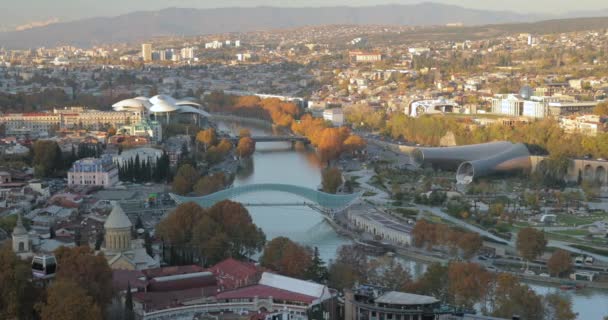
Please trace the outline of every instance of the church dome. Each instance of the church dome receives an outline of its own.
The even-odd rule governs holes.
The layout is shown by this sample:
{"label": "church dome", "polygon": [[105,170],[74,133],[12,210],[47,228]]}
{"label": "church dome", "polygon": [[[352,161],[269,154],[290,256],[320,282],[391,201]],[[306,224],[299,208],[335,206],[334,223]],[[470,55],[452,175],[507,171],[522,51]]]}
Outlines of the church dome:
{"label": "church dome", "polygon": [[131,228],[132,224],[130,220],[121,207],[118,203],[114,203],[114,206],[104,225],[105,230],[112,229],[122,229]]}

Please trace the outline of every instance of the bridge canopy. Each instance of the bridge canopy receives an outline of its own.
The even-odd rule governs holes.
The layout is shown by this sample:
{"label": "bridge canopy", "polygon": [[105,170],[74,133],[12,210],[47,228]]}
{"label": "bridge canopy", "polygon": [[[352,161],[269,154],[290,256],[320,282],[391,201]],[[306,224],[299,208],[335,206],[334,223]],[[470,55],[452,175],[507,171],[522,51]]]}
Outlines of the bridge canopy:
{"label": "bridge canopy", "polygon": [[343,195],[335,195],[315,190],[310,188],[286,184],[267,183],[265,184],[253,184],[235,187],[219,191],[208,195],[196,197],[190,197],[171,194],[171,197],[179,204],[189,202],[194,202],[203,207],[210,207],[219,202],[236,198],[241,195],[258,192],[282,192],[292,194],[298,196],[307,200],[308,204],[316,205],[326,210],[342,210],[350,206],[360,197],[359,193]]}

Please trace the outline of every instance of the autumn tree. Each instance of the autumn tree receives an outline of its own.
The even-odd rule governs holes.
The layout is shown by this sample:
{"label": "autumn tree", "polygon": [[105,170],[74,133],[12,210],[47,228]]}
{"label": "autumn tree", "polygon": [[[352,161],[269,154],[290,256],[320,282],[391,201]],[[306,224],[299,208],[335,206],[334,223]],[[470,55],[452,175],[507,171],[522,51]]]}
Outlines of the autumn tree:
{"label": "autumn tree", "polygon": [[543,296],[544,314],[544,320],[574,320],[577,318],[577,314],[573,312],[572,307],[572,302],[568,298],[556,293],[550,293]]}
{"label": "autumn tree", "polygon": [[469,259],[472,257],[482,248],[483,244],[482,238],[479,234],[472,232],[459,232],[457,242],[458,246],[461,250],[464,258]]}
{"label": "autumn tree", "polygon": [[552,275],[561,276],[569,272],[572,268],[572,259],[571,255],[567,250],[559,249],[555,251],[547,262],[547,267],[549,271]]}
{"label": "autumn tree", "polygon": [[335,194],[340,186],[342,185],[343,181],[342,176],[342,172],[338,168],[334,167],[330,167],[323,170],[322,175],[322,187],[324,192],[328,193]]}
{"label": "autumn tree", "polygon": [[208,129],[199,131],[196,136],[196,140],[204,145],[204,149],[207,150],[208,147],[215,144],[217,139],[215,129],[211,128]]}
{"label": "autumn tree", "polygon": [[520,230],[517,236],[516,247],[521,257],[522,257],[528,261],[531,261],[543,253],[545,249],[547,244],[547,240],[543,232],[531,227],[527,227]]}
{"label": "autumn tree", "polygon": [[236,150],[237,153],[240,158],[245,158],[249,157],[254,153],[255,149],[255,141],[251,138],[247,136],[246,136],[239,138],[238,144]]}
{"label": "autumn tree", "polygon": [[86,246],[72,248],[62,247],[55,250],[55,254],[59,268],[56,276],[57,280],[62,280],[71,281],[80,285],[93,300],[97,304],[102,307],[110,303],[112,296],[112,272],[104,256],[100,254],[96,255],[90,247]]}
{"label": "autumn tree", "polygon": [[172,185],[173,192],[181,195],[185,195],[192,192],[194,185],[198,182],[200,175],[198,171],[190,164],[184,164],[179,167],[175,176],[174,177]]}
{"label": "autumn tree", "polygon": [[243,128],[239,130],[239,135],[237,135],[241,138],[246,137],[251,137],[252,135],[250,130],[246,128]]}
{"label": "autumn tree", "polygon": [[383,287],[395,291],[405,291],[412,280],[410,273],[398,262],[394,259],[390,257],[380,257],[382,258],[373,259],[368,266],[368,282],[371,284]]}
{"label": "autumn tree", "polygon": [[200,196],[207,195],[221,190],[225,187],[226,183],[226,178],[224,173],[220,172],[215,174],[202,177],[197,181],[193,188],[193,192]]}
{"label": "autumn tree", "polygon": [[32,310],[37,298],[37,294],[31,282],[31,266],[27,263],[23,261],[13,252],[9,242],[0,247],[0,319],[32,319],[33,315]]}
{"label": "autumn tree", "polygon": [[483,300],[489,292],[488,290],[493,276],[478,264],[465,262],[451,262],[448,267],[449,292],[453,303],[458,306],[462,306],[468,308],[472,308],[474,304]]}
{"label": "autumn tree", "polygon": [[365,140],[359,136],[357,135],[350,135],[343,143],[343,147],[345,151],[349,152],[353,152],[358,151],[365,149],[365,148],[367,144]]}
{"label": "autumn tree", "polygon": [[512,274],[500,273],[497,277],[493,295],[492,305],[492,315],[496,317],[510,318],[514,315],[518,315],[523,319],[543,319],[543,310],[542,299],[531,288],[524,284],[521,284],[518,278]]}
{"label": "autumn tree", "polygon": [[54,320],[58,319],[65,320],[81,320],[85,314],[87,319],[98,320],[103,320],[103,314],[100,307],[91,296],[89,296],[87,291],[77,284],[75,281],[67,279],[56,279],[47,290],[47,298],[46,302],[38,307],[40,314],[41,320]]}
{"label": "autumn tree", "polygon": [[227,200],[218,203],[207,210],[192,202],[181,204],[156,226],[157,236],[163,240],[167,248],[174,251],[175,257],[167,259],[173,264],[185,264],[192,263],[187,259],[179,259],[179,257],[197,255],[203,259],[203,263],[208,265],[216,263],[230,256],[237,258],[247,257],[261,250],[265,242],[265,235],[254,223],[247,210],[241,204]]}
{"label": "autumn tree", "polygon": [[602,116],[608,116],[608,102],[603,102],[599,103],[594,107],[593,112],[595,115]]}
{"label": "autumn tree", "polygon": [[260,259],[260,262],[262,266],[276,271],[281,274],[292,277],[299,278],[305,278],[308,270],[312,264],[312,250],[309,248],[298,244],[285,237],[277,237],[266,244],[263,254]]}
{"label": "autumn tree", "polygon": [[441,301],[445,302],[449,301],[449,294],[448,290],[449,286],[448,271],[448,266],[444,266],[438,263],[434,263],[429,266],[424,274],[414,282],[408,284],[405,291],[423,295],[426,295],[435,297]]}
{"label": "autumn tree", "polygon": [[329,286],[341,290],[345,288],[352,288],[355,283],[364,283],[366,279],[368,267],[367,266],[367,256],[353,245],[344,245],[339,248],[337,256],[333,263],[330,264],[329,271]]}

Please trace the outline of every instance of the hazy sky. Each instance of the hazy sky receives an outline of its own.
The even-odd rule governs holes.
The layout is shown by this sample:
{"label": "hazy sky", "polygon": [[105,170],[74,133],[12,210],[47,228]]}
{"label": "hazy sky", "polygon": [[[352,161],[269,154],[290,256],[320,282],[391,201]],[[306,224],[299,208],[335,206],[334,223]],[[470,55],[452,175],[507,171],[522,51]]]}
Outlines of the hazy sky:
{"label": "hazy sky", "polygon": [[[170,7],[184,7],[203,8],[264,5],[285,7],[347,5],[353,6],[372,5],[395,3],[400,4],[408,4],[425,2],[420,0],[0,0],[0,26],[11,26],[54,18],[64,21],[96,16],[112,16],[140,10],[155,10]],[[448,0],[431,0],[437,2],[458,5],[471,8],[516,11],[522,13],[550,13],[555,14],[573,11],[592,11],[602,9],[608,9],[608,1],[603,0]]]}

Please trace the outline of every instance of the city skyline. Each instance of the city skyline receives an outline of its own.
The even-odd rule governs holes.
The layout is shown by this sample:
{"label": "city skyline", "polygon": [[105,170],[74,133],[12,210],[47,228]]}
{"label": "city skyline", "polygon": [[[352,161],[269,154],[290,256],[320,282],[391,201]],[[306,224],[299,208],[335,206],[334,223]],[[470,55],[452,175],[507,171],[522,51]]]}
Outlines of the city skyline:
{"label": "city skyline", "polygon": [[136,11],[143,11],[158,10],[173,7],[206,9],[204,8],[247,7],[265,6],[284,7],[315,7],[338,6],[367,6],[393,4],[414,4],[430,2],[453,5],[474,9],[500,11],[511,11],[526,14],[561,15],[567,15],[578,12],[590,12],[608,9],[604,2],[599,0],[583,0],[575,2],[566,0],[548,1],[543,0],[531,2],[522,0],[518,0],[506,2],[493,0],[481,2],[472,0],[437,0],[431,1],[409,0],[355,0],[351,1],[339,0],[324,1],[314,0],[309,1],[293,0],[289,1],[265,0],[246,1],[242,0],[231,0],[223,1],[220,6],[215,2],[191,0],[172,0],[168,1],[152,0],[147,1],[137,0],[126,3],[115,0],[110,0],[102,3],[89,0],[75,2],[64,0],[50,2],[35,0],[8,3],[1,14],[0,30],[7,31],[20,27],[68,21],[94,17],[122,15]]}

